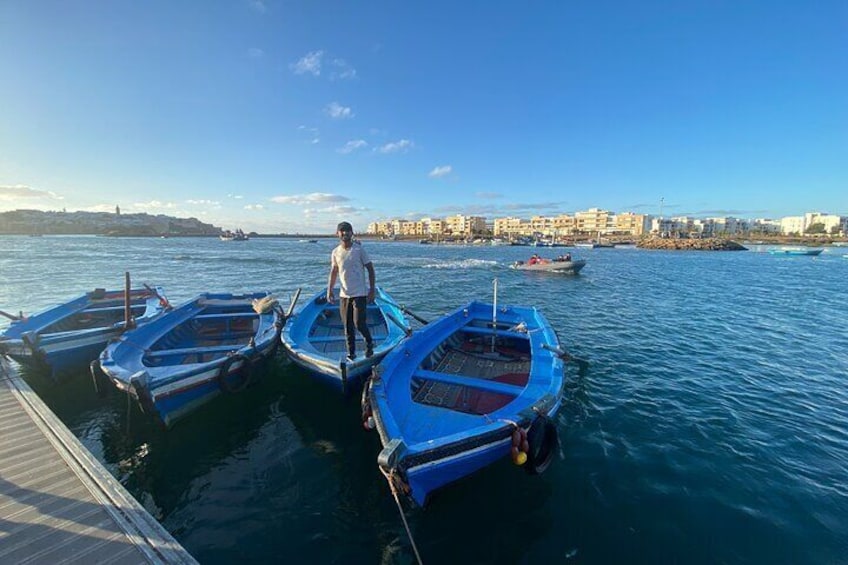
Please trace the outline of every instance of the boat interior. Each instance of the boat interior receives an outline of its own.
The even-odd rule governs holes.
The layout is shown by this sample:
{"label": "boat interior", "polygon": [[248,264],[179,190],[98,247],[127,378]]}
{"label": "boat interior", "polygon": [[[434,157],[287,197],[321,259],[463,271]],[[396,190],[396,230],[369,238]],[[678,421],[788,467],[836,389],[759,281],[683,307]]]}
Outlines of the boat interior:
{"label": "boat interior", "polygon": [[[125,320],[125,305],[123,299],[118,300],[98,301],[86,308],[63,318],[47,326],[40,331],[41,335],[56,333],[84,330],[95,328],[109,327]],[[146,298],[139,297],[131,300],[131,311],[133,317],[138,317],[144,314],[146,309]]]}
{"label": "boat interior", "polygon": [[247,345],[258,329],[261,318],[246,301],[239,305],[231,304],[226,306],[205,308],[203,312],[178,325],[154,343],[144,357],[144,365],[152,367],[178,365],[190,363],[204,363],[223,357],[234,350]]}
{"label": "boat interior", "polygon": [[[344,330],[338,305],[327,305],[315,319],[309,331],[308,340],[311,347],[320,354],[328,357],[341,359],[346,353],[346,344]],[[374,341],[375,349],[387,339],[389,331],[386,322],[378,305],[368,305],[366,313],[366,322]],[[365,350],[365,341],[357,331],[356,350],[361,355]]]}
{"label": "boat interior", "polygon": [[531,361],[530,340],[524,335],[509,331],[509,326],[498,324],[497,333],[493,332],[490,322],[488,328],[468,326],[453,334],[433,350],[416,371],[411,380],[411,394],[413,402],[476,415],[488,414],[505,406],[521,393],[529,380]]}

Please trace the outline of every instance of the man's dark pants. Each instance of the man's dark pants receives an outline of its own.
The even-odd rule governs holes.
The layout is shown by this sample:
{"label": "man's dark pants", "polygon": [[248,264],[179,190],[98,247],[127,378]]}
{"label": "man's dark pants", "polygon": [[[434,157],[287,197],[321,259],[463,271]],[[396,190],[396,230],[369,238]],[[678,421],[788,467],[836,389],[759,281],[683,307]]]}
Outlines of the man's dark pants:
{"label": "man's dark pants", "polygon": [[372,337],[366,321],[367,307],[367,302],[366,297],[340,297],[340,312],[343,324],[347,342],[347,351],[349,356],[355,355],[355,341],[356,335],[355,330],[359,331],[365,340],[367,349],[371,349],[373,345]]}

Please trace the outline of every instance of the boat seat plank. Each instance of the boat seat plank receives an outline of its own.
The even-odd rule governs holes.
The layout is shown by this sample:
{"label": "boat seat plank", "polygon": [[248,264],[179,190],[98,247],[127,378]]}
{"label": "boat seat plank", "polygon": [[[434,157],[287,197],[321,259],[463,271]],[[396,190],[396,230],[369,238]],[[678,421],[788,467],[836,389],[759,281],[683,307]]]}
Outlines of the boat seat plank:
{"label": "boat seat plank", "polygon": [[451,384],[459,385],[482,390],[516,396],[520,395],[525,387],[513,385],[491,380],[481,379],[477,377],[443,373],[419,369],[413,373],[413,378],[419,378]]}
{"label": "boat seat plank", "polygon": [[235,351],[243,347],[246,344],[231,344],[229,345],[207,346],[160,350],[153,350],[148,352],[148,356],[164,356],[185,355],[196,354],[213,353]]}
{"label": "boat seat plank", "polygon": [[255,317],[259,317],[259,314],[252,312],[242,312],[222,314],[202,314],[194,316],[193,319],[221,319],[234,318]]}
{"label": "boat seat plank", "polygon": [[[309,336],[308,341],[312,343],[318,343],[340,341],[346,341],[346,335],[332,335],[334,336],[310,337]],[[389,336],[385,335],[381,335],[372,333],[372,338],[375,342],[379,340],[384,340]],[[357,332],[357,340],[361,341],[361,337]]]}

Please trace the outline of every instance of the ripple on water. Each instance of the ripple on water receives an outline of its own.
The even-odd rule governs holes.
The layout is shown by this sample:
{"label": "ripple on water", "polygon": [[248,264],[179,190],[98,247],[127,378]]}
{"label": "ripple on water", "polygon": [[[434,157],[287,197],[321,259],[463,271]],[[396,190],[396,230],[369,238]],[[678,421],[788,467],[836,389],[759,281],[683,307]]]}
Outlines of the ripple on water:
{"label": "ripple on water", "polygon": [[[426,561],[704,562],[841,562],[847,550],[848,444],[848,332],[843,330],[848,307],[843,299],[848,261],[780,259],[761,253],[677,253],[636,250],[580,250],[588,264],[579,276],[567,277],[508,270],[513,261],[527,258],[527,248],[492,248],[365,242],[376,268],[379,284],[414,312],[431,319],[473,299],[492,300],[493,278],[499,281],[499,303],[537,305],[557,331],[565,348],[590,362],[585,376],[569,368],[565,403],[556,420],[561,442],[559,457],[543,477],[528,477],[509,463],[494,466],[439,494],[430,508],[407,514]],[[97,400],[87,384],[44,395],[48,403],[139,499],[204,563],[274,560],[281,555],[303,555],[316,562],[408,562],[413,555],[389,492],[375,465],[379,440],[360,431],[358,399],[341,399],[280,357],[259,372],[260,381],[241,395],[223,397],[164,434],[135,412],[128,428],[125,397]],[[238,246],[202,239],[147,240],[16,238],[0,257],[0,309],[35,311],[94,287],[122,287],[124,269],[137,281],[162,284],[174,302],[208,290],[233,292],[268,290],[284,298],[300,287],[306,297],[326,285],[331,244],[306,245],[280,240],[253,240]]]}

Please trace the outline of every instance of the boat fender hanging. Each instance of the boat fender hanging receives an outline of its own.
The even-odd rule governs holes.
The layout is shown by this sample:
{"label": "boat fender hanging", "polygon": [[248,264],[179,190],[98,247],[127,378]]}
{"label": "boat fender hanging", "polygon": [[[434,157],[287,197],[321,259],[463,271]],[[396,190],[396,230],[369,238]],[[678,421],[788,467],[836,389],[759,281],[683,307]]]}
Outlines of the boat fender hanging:
{"label": "boat fender hanging", "polygon": [[543,473],[548,467],[552,461],[556,447],[558,443],[557,430],[553,422],[546,416],[540,414],[532,423],[527,431],[526,444],[528,448],[527,455],[527,462],[524,467],[527,472],[534,475]]}
{"label": "boat fender hanging", "polygon": [[[251,363],[247,356],[238,353],[227,356],[222,364],[217,375],[218,384],[222,391],[228,393],[235,393],[240,392],[246,388],[250,382],[251,374]],[[240,377],[236,384],[231,384],[228,376],[232,367],[240,361],[243,361],[242,365],[237,372]]]}
{"label": "boat fender hanging", "polygon": [[364,383],[361,399],[361,419],[363,427],[367,432],[374,429],[376,425],[373,417],[373,413],[370,400],[370,379]]}
{"label": "boat fender hanging", "polygon": [[512,433],[511,438],[511,457],[514,464],[521,466],[525,464],[528,460],[529,446],[527,438],[527,431],[520,427],[516,427]]}

